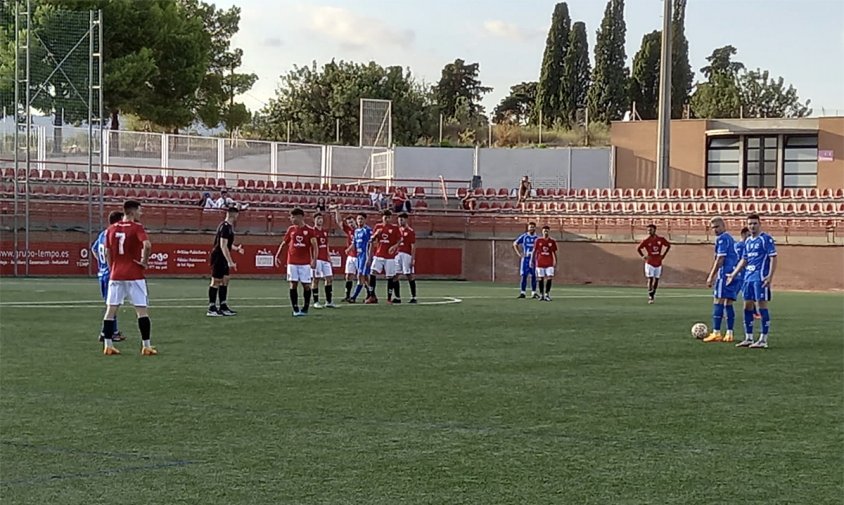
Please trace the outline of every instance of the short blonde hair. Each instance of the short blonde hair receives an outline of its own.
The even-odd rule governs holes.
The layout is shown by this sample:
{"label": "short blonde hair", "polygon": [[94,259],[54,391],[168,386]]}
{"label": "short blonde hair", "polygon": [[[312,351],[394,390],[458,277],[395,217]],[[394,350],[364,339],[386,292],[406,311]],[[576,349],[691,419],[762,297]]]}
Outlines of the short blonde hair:
{"label": "short blonde hair", "polygon": [[710,219],[710,224],[718,224],[725,225],[725,223],[724,219],[720,216],[716,216]]}

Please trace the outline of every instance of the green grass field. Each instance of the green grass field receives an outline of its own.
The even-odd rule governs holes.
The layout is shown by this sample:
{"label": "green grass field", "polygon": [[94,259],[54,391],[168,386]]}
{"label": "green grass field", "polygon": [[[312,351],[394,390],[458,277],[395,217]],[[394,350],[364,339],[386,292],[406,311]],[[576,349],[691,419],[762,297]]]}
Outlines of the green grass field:
{"label": "green grass field", "polygon": [[470,283],[422,283],[422,306],[347,306],[331,311],[313,311],[307,319],[291,319],[283,282],[234,280],[230,294],[237,318],[205,318],[205,280],[150,280],[154,340],[162,355],[142,359],[132,309],[121,310],[121,326],[130,338],[119,345],[124,355],[104,358],[96,340],[102,312],[96,280],[1,280],[0,285],[0,384],[2,390],[0,500],[4,504],[617,504],[840,504],[844,493],[844,295],[777,293],[772,306],[773,329],[770,350],[737,349],[728,344],[703,344],[688,335],[693,321],[709,322],[711,303],[706,290],[661,289],[656,305],[647,306],[643,289],[556,287],[553,303],[514,299],[514,288]]}

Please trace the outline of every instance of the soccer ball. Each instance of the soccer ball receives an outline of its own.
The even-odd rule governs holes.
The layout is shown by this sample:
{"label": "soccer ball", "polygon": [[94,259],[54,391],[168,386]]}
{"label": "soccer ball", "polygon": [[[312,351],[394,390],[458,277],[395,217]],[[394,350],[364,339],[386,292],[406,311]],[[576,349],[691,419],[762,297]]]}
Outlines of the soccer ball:
{"label": "soccer ball", "polygon": [[698,322],[694,324],[691,328],[691,335],[697,339],[701,339],[705,338],[708,334],[708,327],[703,323]]}

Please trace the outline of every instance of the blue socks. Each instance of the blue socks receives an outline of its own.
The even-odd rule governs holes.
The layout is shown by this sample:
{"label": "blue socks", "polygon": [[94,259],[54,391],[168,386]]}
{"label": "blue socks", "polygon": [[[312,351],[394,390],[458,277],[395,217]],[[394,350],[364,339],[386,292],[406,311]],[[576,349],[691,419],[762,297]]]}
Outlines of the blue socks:
{"label": "blue socks", "polygon": [[717,304],[713,304],[713,317],[712,315],[713,323],[713,330],[716,332],[720,332],[725,308],[724,305],[715,303]]}
{"label": "blue socks", "polygon": [[761,317],[762,327],[761,331],[762,335],[767,336],[769,332],[770,326],[770,318],[769,311],[766,307],[766,309],[760,309],[759,312]]}
{"label": "blue socks", "polygon": [[726,317],[727,321],[727,328],[730,332],[734,330],[735,320],[735,310],[733,305],[727,305],[725,308]]}
{"label": "blue socks", "polygon": [[537,286],[537,279],[535,274],[532,274],[531,277],[531,281],[532,291],[535,292],[536,292]]}
{"label": "blue socks", "polygon": [[354,293],[351,297],[351,299],[356,299],[362,290],[363,286],[362,284],[357,284],[355,288]]}
{"label": "blue socks", "polygon": [[751,309],[744,309],[744,319],[745,331],[746,335],[751,336],[753,335],[753,326],[755,310]]}
{"label": "blue socks", "polygon": [[522,275],[521,278],[520,290],[521,292],[525,292],[527,285],[527,275]]}

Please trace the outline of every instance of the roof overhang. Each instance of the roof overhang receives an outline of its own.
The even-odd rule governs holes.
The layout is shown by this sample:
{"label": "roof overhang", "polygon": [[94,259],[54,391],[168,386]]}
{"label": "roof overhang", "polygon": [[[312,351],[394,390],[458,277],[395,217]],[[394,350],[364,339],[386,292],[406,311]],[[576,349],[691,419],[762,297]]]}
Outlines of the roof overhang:
{"label": "roof overhang", "polygon": [[819,127],[817,118],[801,118],[799,119],[746,119],[724,120],[711,120],[708,124],[708,129],[704,132],[708,136],[762,135],[775,135],[784,134],[788,135],[817,134]]}

